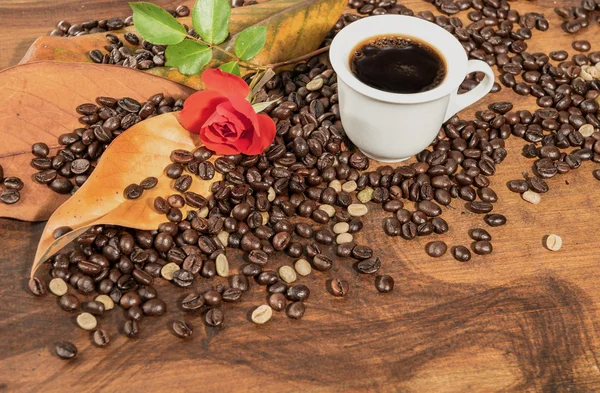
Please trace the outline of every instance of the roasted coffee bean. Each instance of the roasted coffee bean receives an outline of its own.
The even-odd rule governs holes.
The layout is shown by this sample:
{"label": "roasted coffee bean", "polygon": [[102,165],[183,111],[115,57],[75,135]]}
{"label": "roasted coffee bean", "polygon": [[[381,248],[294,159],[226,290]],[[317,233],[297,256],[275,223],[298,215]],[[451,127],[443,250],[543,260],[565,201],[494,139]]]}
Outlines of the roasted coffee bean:
{"label": "roasted coffee bean", "polygon": [[127,186],[124,191],[124,197],[127,199],[137,199],[141,196],[143,192],[143,188],[139,185],[135,184],[130,184],[132,185]]}
{"label": "roasted coffee bean", "polygon": [[141,187],[146,190],[154,188],[158,183],[158,179],[155,177],[147,177],[147,178],[141,181],[140,184]]}
{"label": "roasted coffee bean", "polygon": [[166,303],[160,299],[154,298],[146,301],[142,304],[141,308],[144,315],[151,316],[158,316],[163,315],[166,311]]}
{"label": "roasted coffee bean", "polygon": [[508,189],[513,192],[518,193],[522,193],[528,190],[529,190],[529,185],[527,181],[525,180],[512,180],[507,183],[507,185]]}
{"label": "roasted coffee bean", "polygon": [[470,260],[471,258],[471,253],[467,247],[463,246],[457,246],[452,248],[452,254],[455,259],[460,262],[466,262]]}
{"label": "roasted coffee bean", "polygon": [[387,293],[392,291],[394,287],[394,281],[392,277],[388,275],[378,275],[375,280],[375,286],[378,291],[382,293]]}
{"label": "roasted coffee bean", "polygon": [[66,311],[74,311],[78,309],[79,305],[79,301],[76,296],[70,294],[66,294],[62,296],[61,296],[59,300],[59,304],[60,308]]}
{"label": "roasted coffee bean", "polygon": [[305,312],[305,307],[303,302],[301,301],[297,301],[292,303],[288,306],[286,310],[286,314],[289,318],[294,319],[298,319],[302,318]]}
{"label": "roasted coffee bean", "polygon": [[224,320],[224,314],[220,309],[216,308],[213,308],[209,310],[208,311],[205,316],[205,321],[207,325],[215,327],[221,326]]}
{"label": "roasted coffee bean", "polygon": [[209,290],[203,294],[204,300],[205,300],[205,304],[210,307],[215,307],[221,304],[222,300],[222,295],[218,292],[215,290]]}
{"label": "roasted coffee bean", "polygon": [[285,295],[282,293],[273,293],[269,295],[268,300],[269,305],[273,310],[277,311],[281,311],[286,308],[287,301]]}
{"label": "roasted coffee bean", "polygon": [[476,229],[471,230],[469,235],[473,240],[478,241],[487,241],[491,240],[491,235],[484,229],[480,228],[476,228]]}
{"label": "roasted coffee bean", "polygon": [[328,280],[328,291],[334,296],[338,297],[342,297],[346,296],[349,290],[349,285],[347,281],[345,280],[339,279],[335,278],[337,279]]}
{"label": "roasted coffee bean", "polygon": [[94,333],[92,337],[93,343],[98,347],[106,347],[110,342],[110,335],[103,329],[99,329],[94,332]]}
{"label": "roasted coffee bean", "polygon": [[3,190],[0,194],[0,201],[1,201],[6,204],[13,204],[17,203],[20,199],[20,195],[19,191],[15,190],[9,190],[11,189],[7,190]]}
{"label": "roasted coffee bean", "polygon": [[473,246],[473,250],[476,254],[481,255],[487,255],[492,253],[493,249],[491,242],[483,240],[475,242]]}
{"label": "roasted coffee bean", "polygon": [[29,287],[30,292],[34,294],[36,296],[40,296],[45,294],[46,292],[46,288],[44,282],[40,279],[36,277],[34,277],[29,280],[28,288]]}
{"label": "roasted coffee bean", "polygon": [[375,273],[379,270],[381,266],[381,262],[379,258],[377,257],[371,257],[373,258],[366,259],[361,261],[356,264],[356,270],[360,273],[367,274],[371,274]]}
{"label": "roasted coffee bean", "polygon": [[188,311],[192,311],[198,309],[199,309],[203,306],[205,302],[205,297],[201,294],[194,293],[187,295],[182,301],[181,306],[183,310]]}
{"label": "roasted coffee bean", "polygon": [[60,342],[55,345],[55,351],[58,357],[66,360],[74,358],[77,354],[78,352],[77,347],[73,344],[69,342],[63,341]]}
{"label": "roasted coffee bean", "polygon": [[470,202],[466,204],[466,208],[473,213],[478,214],[485,214],[490,212],[493,210],[493,206],[491,203],[487,202],[482,202],[476,201],[478,202]]}
{"label": "roasted coffee bean", "polygon": [[84,311],[94,315],[99,316],[103,315],[105,310],[104,304],[98,301],[90,301],[88,302],[84,302],[81,307],[82,311]]}
{"label": "roasted coffee bean", "polygon": [[241,298],[243,291],[238,288],[228,288],[223,292],[222,297],[223,301],[228,302],[235,302],[239,300]]}
{"label": "roasted coffee bean", "polygon": [[21,179],[20,179],[16,177],[7,177],[3,179],[3,184],[6,189],[11,190],[19,191],[23,189],[24,185],[24,184]]}
{"label": "roasted coffee bean", "polygon": [[425,248],[425,252],[430,256],[436,258],[443,256],[446,253],[447,249],[447,244],[442,241],[433,241],[429,243],[428,243]]}
{"label": "roasted coffee bean", "polygon": [[394,217],[389,217],[384,219],[383,224],[383,228],[385,233],[389,236],[397,236],[400,234],[402,225],[398,219]]}
{"label": "roasted coffee bean", "polygon": [[173,280],[174,284],[182,288],[185,288],[191,286],[193,282],[193,275],[190,271],[183,269],[179,269],[173,273]]}
{"label": "roasted coffee bean", "polygon": [[500,214],[489,214],[484,217],[484,220],[489,226],[494,227],[502,226],[502,225],[506,224],[506,220],[507,221],[505,216]]}
{"label": "roasted coffee bean", "polygon": [[310,294],[310,290],[306,285],[302,284],[296,284],[289,287],[286,292],[286,296],[288,300],[293,301],[305,301],[309,298]]}
{"label": "roasted coffee bean", "polygon": [[529,179],[529,184],[531,189],[536,192],[539,193],[545,193],[549,191],[549,188],[547,184],[543,179],[537,177],[533,177]]}
{"label": "roasted coffee bean", "polygon": [[182,174],[184,169],[182,165],[177,163],[173,163],[169,165],[165,168],[165,173],[169,178],[174,179],[178,179]]}
{"label": "roasted coffee bean", "polygon": [[333,262],[330,258],[326,256],[321,254],[318,254],[314,256],[312,263],[313,268],[320,271],[326,271],[330,270],[333,264]]}
{"label": "roasted coffee bean", "polygon": [[574,49],[580,52],[586,52],[590,50],[591,46],[590,42],[585,40],[577,40],[572,43],[573,50]]}
{"label": "roasted coffee bean", "polygon": [[139,334],[139,326],[137,321],[135,320],[127,320],[124,325],[123,330],[124,333],[127,337],[132,338],[136,338]]}
{"label": "roasted coffee bean", "polygon": [[191,325],[188,323],[184,321],[183,321],[178,320],[174,321],[172,326],[174,334],[178,337],[184,339],[191,337],[193,333],[193,329]]}

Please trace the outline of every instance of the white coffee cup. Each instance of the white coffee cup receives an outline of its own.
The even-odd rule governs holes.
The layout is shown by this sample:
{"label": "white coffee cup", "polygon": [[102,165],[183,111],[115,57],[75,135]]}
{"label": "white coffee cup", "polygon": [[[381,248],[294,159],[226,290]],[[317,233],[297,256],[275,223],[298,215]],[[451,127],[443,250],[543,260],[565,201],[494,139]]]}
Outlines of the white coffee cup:
{"label": "white coffee cup", "polygon": [[[415,17],[396,15],[383,15],[364,18],[349,25],[338,33],[332,43],[329,53],[331,63],[337,74],[340,115],[347,135],[354,144],[367,156],[381,162],[396,162],[405,160],[425,149],[436,137],[443,122],[461,110],[482,98],[491,90],[494,82],[494,73],[487,63],[477,60],[468,60],[465,50],[457,39],[447,31],[433,23]],[[413,94],[400,94],[382,91],[364,84],[350,70],[350,59],[355,47],[369,38],[383,35],[411,37],[423,42],[435,49],[444,58],[446,66],[446,77],[440,85],[431,90]],[[484,72],[485,78],[473,90],[460,95],[456,93],[466,75],[475,71]]]}

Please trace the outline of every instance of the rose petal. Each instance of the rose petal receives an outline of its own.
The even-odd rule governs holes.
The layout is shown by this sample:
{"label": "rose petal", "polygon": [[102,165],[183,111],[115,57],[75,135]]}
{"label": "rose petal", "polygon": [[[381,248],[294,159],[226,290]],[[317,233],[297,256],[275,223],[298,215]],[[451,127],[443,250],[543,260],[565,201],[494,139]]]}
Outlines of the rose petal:
{"label": "rose petal", "polygon": [[259,133],[254,132],[251,146],[244,150],[244,154],[252,155],[256,155],[262,153],[266,148],[270,146],[274,139],[276,134],[276,126],[272,119],[267,115],[261,114],[257,115],[258,128],[261,132]]}
{"label": "rose petal", "polygon": [[205,146],[219,155],[226,155],[237,154],[241,152],[234,146],[228,145],[229,144],[217,143],[213,143],[207,140],[203,139],[202,139]]}
{"label": "rose petal", "polygon": [[253,125],[251,121],[243,114],[239,112],[232,106],[231,102],[226,102],[219,105],[216,110],[223,118],[226,118],[236,136],[229,140],[234,141],[238,139],[241,134],[245,131],[253,131]]}
{"label": "rose petal", "polygon": [[[245,117],[250,124],[247,124],[247,128],[251,128],[250,127],[260,134],[259,124],[257,119],[257,115],[253,108],[251,103],[244,99],[240,99],[236,97],[230,98],[229,102],[236,112],[238,112]],[[240,119],[244,119],[241,116]]]}
{"label": "rose petal", "polygon": [[185,100],[184,106],[180,114],[180,123],[184,128],[193,133],[199,133],[206,120],[213,115],[218,105],[227,101],[227,98],[218,92],[210,91],[200,91],[193,94]]}
{"label": "rose petal", "polygon": [[218,92],[229,98],[235,97],[245,99],[250,93],[250,88],[243,79],[235,75],[225,72],[224,72],[217,68],[213,68],[207,70],[202,73],[202,80],[207,90]]}

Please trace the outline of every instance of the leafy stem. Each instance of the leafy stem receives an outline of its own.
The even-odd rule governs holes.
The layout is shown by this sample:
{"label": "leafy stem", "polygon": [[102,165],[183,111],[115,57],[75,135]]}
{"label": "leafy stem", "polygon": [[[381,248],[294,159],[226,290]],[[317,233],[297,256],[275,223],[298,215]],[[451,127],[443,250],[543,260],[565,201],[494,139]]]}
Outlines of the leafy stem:
{"label": "leafy stem", "polygon": [[329,51],[330,47],[331,46],[327,46],[322,48],[321,48],[309,53],[299,57],[285,61],[273,64],[268,65],[265,67],[274,69],[282,67],[288,65],[295,64],[319,55],[328,51]]}
{"label": "leafy stem", "polygon": [[186,37],[199,43],[207,46],[212,49],[214,49],[237,61],[241,65],[245,67],[250,69],[260,71],[258,70],[263,70],[269,68],[268,66],[261,66],[254,63],[242,61],[233,53],[222,48],[220,46],[211,44],[199,38],[197,38],[187,33]]}

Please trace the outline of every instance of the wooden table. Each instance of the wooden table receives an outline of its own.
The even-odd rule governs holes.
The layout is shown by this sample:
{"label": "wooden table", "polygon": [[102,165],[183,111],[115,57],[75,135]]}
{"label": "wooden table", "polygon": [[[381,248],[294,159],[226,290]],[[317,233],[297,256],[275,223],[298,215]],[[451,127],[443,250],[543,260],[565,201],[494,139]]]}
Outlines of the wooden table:
{"label": "wooden table", "polygon": [[[410,242],[382,235],[381,220],[386,215],[373,206],[357,241],[371,245],[383,261],[383,271],[396,277],[396,288],[392,294],[377,294],[371,277],[360,276],[352,270],[350,260],[339,260],[332,271],[301,278],[312,290],[305,317],[297,322],[277,313],[267,325],[257,326],[248,321],[249,310],[264,302],[264,289],[255,288],[236,306],[226,305],[226,325],[220,329],[204,327],[200,315],[184,314],[173,305],[185,293],[164,283],[157,286],[170,307],[168,317],[144,319],[140,339],[130,340],[117,332],[124,319],[122,310],[114,310],[101,322],[114,339],[107,349],[94,348],[88,334],[75,326],[74,317],[60,310],[53,295],[36,298],[26,291],[29,269],[43,225],[0,219],[0,340],[0,392],[86,391],[248,391],[309,392],[320,391],[467,392],[473,391],[584,392],[600,390],[600,373],[598,368],[599,276],[598,240],[600,199],[599,184],[590,173],[596,165],[588,162],[575,172],[550,179],[551,192],[543,195],[541,205],[530,205],[506,189],[505,182],[531,170],[532,161],[519,155],[523,141],[512,137],[507,144],[510,154],[491,181],[500,198],[495,210],[508,216],[509,225],[491,229],[495,253],[486,257],[475,256],[469,263],[456,263],[448,253],[440,259],[429,258],[422,250],[431,237]],[[119,0],[58,0],[51,2],[5,0],[0,7],[1,68],[16,64],[34,38],[52,29],[53,23],[63,18],[76,22],[99,16],[127,15],[127,4]],[[570,42],[575,38],[560,31],[558,18],[552,11],[553,3],[575,5],[579,1],[538,2],[510,2],[515,9],[543,11],[553,24],[548,32],[534,32],[529,51],[567,49],[572,53]],[[459,200],[443,213],[452,229],[441,238],[450,245],[469,244],[468,229],[485,226],[480,217],[467,213]],[[513,100],[517,109],[534,109],[536,104],[505,89],[463,114],[467,119],[492,101]],[[329,276],[347,278],[352,286],[348,298],[335,298],[326,293],[324,283]],[[195,328],[194,338],[185,342],[174,337],[167,327],[174,318],[186,318]],[[73,341],[81,352],[74,361],[60,361],[53,353],[53,343],[64,339]],[[559,252],[548,251],[541,245],[544,235],[558,233],[565,243]],[[599,27],[594,26],[576,35],[590,40],[597,51]],[[415,10],[431,9],[431,5],[419,0],[403,1]],[[281,257],[275,266],[293,261],[287,257]],[[241,264],[239,254],[234,255],[233,266]],[[176,1],[161,1],[161,5],[176,5]]]}

